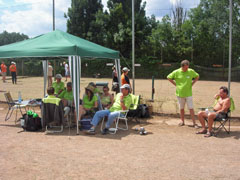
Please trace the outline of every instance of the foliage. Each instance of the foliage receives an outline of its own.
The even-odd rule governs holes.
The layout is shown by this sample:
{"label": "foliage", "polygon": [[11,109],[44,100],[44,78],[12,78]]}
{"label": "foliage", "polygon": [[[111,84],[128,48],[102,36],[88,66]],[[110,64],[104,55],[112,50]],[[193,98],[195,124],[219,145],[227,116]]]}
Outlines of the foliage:
{"label": "foliage", "polygon": [[0,33],[0,46],[9,44],[20,41],[28,39],[28,36],[26,35],[14,32],[13,33],[9,33],[6,31],[2,32],[4,33]]}

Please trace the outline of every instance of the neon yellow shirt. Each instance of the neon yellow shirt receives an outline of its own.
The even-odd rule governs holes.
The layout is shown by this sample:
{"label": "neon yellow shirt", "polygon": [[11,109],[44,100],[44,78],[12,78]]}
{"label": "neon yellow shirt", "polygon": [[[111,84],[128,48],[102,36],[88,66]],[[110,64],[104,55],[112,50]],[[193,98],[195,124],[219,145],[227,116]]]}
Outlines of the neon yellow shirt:
{"label": "neon yellow shirt", "polygon": [[93,108],[95,104],[95,103],[98,99],[96,95],[95,94],[90,102],[87,95],[84,95],[83,98],[83,107],[89,109]]}
{"label": "neon yellow shirt", "polygon": [[52,86],[54,89],[54,94],[58,94],[60,90],[64,90],[64,82],[59,82],[61,83],[54,82],[52,85]]}
{"label": "neon yellow shirt", "polygon": [[62,91],[58,97],[62,99],[71,100],[72,102],[73,98],[73,93],[71,90],[70,92],[66,90],[65,90],[63,91]]}
{"label": "neon yellow shirt", "polygon": [[[120,103],[120,99],[121,93],[119,93],[115,96],[115,100],[112,106],[109,110],[110,110],[110,112],[118,111],[122,110],[122,108]],[[125,105],[128,110],[130,108],[131,104],[133,104],[131,95],[129,94],[123,98],[124,105]]]}
{"label": "neon yellow shirt", "polygon": [[168,75],[167,78],[170,79],[175,80],[176,84],[176,95],[179,97],[188,97],[192,96],[192,81],[193,79],[198,77],[200,75],[197,73],[192,69],[188,68],[189,69],[185,72],[182,71],[182,68],[179,68]]}

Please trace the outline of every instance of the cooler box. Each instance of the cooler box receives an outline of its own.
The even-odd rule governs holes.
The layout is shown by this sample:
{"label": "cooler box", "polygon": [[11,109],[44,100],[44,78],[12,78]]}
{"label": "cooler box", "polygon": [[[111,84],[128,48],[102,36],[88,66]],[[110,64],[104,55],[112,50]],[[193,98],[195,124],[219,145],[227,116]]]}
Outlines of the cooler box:
{"label": "cooler box", "polygon": [[90,129],[92,125],[91,124],[92,118],[85,118],[79,121],[81,126],[80,130],[89,130]]}

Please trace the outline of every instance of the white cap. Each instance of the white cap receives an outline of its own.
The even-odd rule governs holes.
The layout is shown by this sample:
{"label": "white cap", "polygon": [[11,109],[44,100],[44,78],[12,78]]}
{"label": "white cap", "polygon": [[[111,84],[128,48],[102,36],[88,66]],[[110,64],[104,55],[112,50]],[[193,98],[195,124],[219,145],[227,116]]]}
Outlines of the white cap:
{"label": "white cap", "polygon": [[122,70],[123,70],[124,72],[129,71],[131,70],[126,67],[125,66]]}
{"label": "white cap", "polygon": [[11,64],[15,64],[16,66],[16,63],[12,61]]}
{"label": "white cap", "polygon": [[130,85],[129,84],[125,84],[121,86],[120,89],[124,89],[125,88],[130,89]]}

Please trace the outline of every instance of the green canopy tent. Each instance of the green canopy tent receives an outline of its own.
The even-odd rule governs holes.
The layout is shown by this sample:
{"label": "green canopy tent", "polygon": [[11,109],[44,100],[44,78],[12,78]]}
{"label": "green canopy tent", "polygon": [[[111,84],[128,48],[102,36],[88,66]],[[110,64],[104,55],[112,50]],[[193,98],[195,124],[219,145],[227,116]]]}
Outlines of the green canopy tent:
{"label": "green canopy tent", "polygon": [[[38,36],[34,38],[11,44],[3,46],[0,46],[0,59],[14,58],[33,57],[68,57],[70,66],[71,76],[73,84],[73,88],[74,100],[76,107],[76,114],[79,118],[79,100],[80,88],[81,66],[81,58],[85,57],[92,58],[104,58],[111,59],[115,60],[115,65],[118,73],[119,82],[121,86],[120,75],[120,65],[119,52],[96,44],[72,35],[68,33],[63,32],[59,30],[56,30],[49,33],[42,35]],[[44,78],[44,92],[46,91],[47,61],[43,62]],[[79,133],[78,126],[78,120],[77,123],[77,134]]]}

